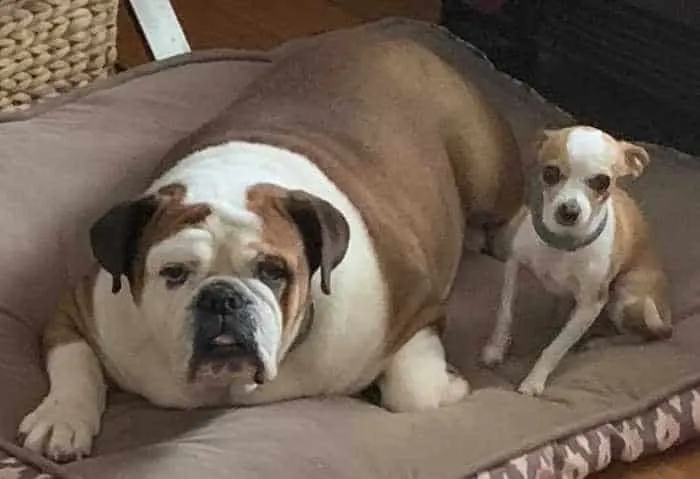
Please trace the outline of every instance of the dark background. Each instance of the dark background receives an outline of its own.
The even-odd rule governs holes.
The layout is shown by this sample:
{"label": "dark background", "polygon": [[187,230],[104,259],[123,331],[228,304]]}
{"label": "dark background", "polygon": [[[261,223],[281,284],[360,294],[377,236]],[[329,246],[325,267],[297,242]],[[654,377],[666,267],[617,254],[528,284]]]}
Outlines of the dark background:
{"label": "dark background", "polygon": [[700,155],[700,0],[507,0],[498,8],[499,0],[443,0],[441,22],[454,33],[482,49],[499,68],[530,84],[551,101],[557,103],[583,123],[591,124],[628,139],[660,143]]}

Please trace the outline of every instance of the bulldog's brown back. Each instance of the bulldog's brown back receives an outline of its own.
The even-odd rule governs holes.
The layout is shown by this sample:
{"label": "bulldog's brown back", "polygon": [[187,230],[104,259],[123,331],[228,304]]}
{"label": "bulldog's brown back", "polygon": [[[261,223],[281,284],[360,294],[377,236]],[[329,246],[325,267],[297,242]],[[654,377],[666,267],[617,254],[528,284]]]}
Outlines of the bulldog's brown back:
{"label": "bulldog's brown back", "polygon": [[432,52],[407,40],[386,39],[376,36],[346,38],[342,32],[318,45],[303,46],[274,65],[243,92],[225,113],[176,148],[179,159],[192,151],[234,140],[253,141],[281,146],[310,157],[361,211],[371,234],[392,298],[392,337],[390,349],[394,350],[420,329],[443,318],[439,307],[447,297],[462,251],[465,219],[500,223],[514,214],[522,198],[522,178],[517,147],[508,125],[491,108],[477,90]]}

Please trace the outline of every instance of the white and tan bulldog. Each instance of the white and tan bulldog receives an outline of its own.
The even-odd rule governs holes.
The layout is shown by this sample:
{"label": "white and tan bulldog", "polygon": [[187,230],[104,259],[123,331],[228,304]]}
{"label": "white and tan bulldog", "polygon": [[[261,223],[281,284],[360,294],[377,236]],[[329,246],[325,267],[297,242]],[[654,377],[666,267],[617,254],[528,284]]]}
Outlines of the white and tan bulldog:
{"label": "white and tan bulldog", "polygon": [[517,146],[509,128],[473,86],[434,53],[414,43],[371,36],[350,42],[340,34],[289,53],[249,86],[222,116],[175,148],[181,161],[154,182],[142,196],[113,207],[91,229],[92,248],[100,267],[66,295],[44,336],[50,391],[41,404],[22,421],[19,431],[23,445],[60,461],[87,455],[100,426],[108,381],[163,407],[194,408],[202,406],[257,404],[309,396],[355,394],[377,380],[383,404],[392,411],[418,411],[454,403],[468,392],[467,382],[449,372],[439,334],[445,318],[445,306],[461,256],[467,222],[496,227],[515,213],[522,199],[523,182]]}

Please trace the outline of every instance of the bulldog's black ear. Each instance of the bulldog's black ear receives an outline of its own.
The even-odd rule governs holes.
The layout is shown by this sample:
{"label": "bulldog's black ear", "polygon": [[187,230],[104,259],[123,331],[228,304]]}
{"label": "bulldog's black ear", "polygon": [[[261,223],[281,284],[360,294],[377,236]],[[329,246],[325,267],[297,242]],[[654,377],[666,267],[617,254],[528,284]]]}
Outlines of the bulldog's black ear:
{"label": "bulldog's black ear", "polygon": [[343,214],[326,201],[300,190],[289,191],[286,201],[287,210],[301,233],[303,239],[311,275],[320,267],[321,271],[321,289],[326,294],[331,294],[331,272],[343,259],[347,251],[350,233],[348,224]]}
{"label": "bulldog's black ear", "polygon": [[112,275],[113,280],[112,293],[120,292],[122,274],[132,281],[132,264],[138,248],[138,244],[142,231],[157,209],[158,203],[154,196],[149,196],[138,200],[121,203],[115,206],[95,222],[90,230],[90,240],[93,254],[101,266]]}

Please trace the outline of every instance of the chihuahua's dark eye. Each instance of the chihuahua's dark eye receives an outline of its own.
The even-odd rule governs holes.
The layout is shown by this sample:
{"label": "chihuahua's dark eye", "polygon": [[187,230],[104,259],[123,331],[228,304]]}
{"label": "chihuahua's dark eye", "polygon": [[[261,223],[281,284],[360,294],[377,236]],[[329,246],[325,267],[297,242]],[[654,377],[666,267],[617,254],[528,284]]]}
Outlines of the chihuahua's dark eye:
{"label": "chihuahua's dark eye", "polygon": [[163,267],[159,272],[160,276],[165,279],[166,285],[170,288],[178,287],[185,283],[191,274],[191,270],[186,265],[180,264],[172,264]]}
{"label": "chihuahua's dark eye", "polygon": [[553,186],[560,182],[562,177],[562,173],[560,169],[556,166],[552,165],[548,165],[543,168],[542,173],[542,179],[545,184],[549,186]]}
{"label": "chihuahua's dark eye", "polygon": [[258,263],[256,269],[256,277],[265,284],[274,289],[282,285],[288,279],[288,271],[286,263],[280,258],[271,256],[261,259]]}
{"label": "chihuahua's dark eye", "polygon": [[600,174],[592,177],[587,180],[587,183],[590,188],[597,193],[601,194],[606,192],[610,186],[611,180],[609,176],[604,174]]}

